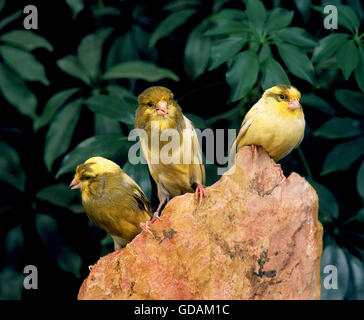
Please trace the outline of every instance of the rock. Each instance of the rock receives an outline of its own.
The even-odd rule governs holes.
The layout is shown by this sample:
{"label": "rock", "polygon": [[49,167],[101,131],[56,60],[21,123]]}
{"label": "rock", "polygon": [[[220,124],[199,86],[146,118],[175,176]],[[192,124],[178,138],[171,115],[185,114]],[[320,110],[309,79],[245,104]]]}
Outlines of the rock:
{"label": "rock", "polygon": [[316,192],[306,180],[294,172],[285,180],[279,165],[275,164],[261,147],[255,156],[250,147],[245,147],[239,150],[236,160],[236,170],[232,173],[234,167],[224,174],[218,182],[207,188],[207,196],[199,208],[193,194],[186,194],[172,199],[165,208],[161,216],[163,220],[155,222],[151,227],[153,235],[144,231],[124,248],[100,259],[84,282],[78,295],[78,299],[320,299],[320,262],[322,250],[322,227],[318,219],[318,198]]}

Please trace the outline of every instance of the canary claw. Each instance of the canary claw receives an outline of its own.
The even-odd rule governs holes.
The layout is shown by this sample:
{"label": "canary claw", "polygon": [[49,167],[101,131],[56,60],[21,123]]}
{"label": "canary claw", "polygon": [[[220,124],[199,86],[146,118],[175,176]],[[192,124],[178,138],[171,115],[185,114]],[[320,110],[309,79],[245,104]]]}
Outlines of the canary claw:
{"label": "canary claw", "polygon": [[148,225],[149,221],[147,221],[144,223],[141,222],[139,226],[140,226],[141,229],[149,233],[154,236],[150,229],[149,229]]}
{"label": "canary claw", "polygon": [[159,213],[158,212],[154,212],[151,222],[152,225],[156,220],[161,220],[159,221],[163,220],[163,219],[159,217]]}
{"label": "canary claw", "polygon": [[207,196],[206,195],[206,191],[203,185],[199,184],[198,183],[195,191],[195,193],[198,200],[199,198],[199,206],[202,203],[203,197]]}
{"label": "canary claw", "polygon": [[93,265],[89,265],[88,268],[90,272],[92,271],[93,267]]}
{"label": "canary claw", "polygon": [[255,159],[257,155],[257,146],[253,144],[252,143],[251,147],[253,151],[253,159]]}

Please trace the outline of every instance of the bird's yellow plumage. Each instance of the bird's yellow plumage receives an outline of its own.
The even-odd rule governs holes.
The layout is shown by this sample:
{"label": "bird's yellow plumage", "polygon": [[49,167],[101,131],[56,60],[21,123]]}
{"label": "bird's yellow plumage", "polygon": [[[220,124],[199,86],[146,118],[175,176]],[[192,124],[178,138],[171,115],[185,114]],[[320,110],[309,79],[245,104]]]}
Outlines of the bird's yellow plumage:
{"label": "bird's yellow plumage", "polygon": [[120,248],[133,239],[141,230],[139,224],[150,220],[152,215],[152,210],[146,197],[141,189],[134,180],[129,177],[118,165],[107,159],[100,157],[93,157],[77,167],[74,179],[71,184],[72,189],[81,189],[82,199],[82,203],[90,220],[110,234],[114,241],[115,246],[115,250]]}
{"label": "bird's yellow plumage", "polygon": [[295,87],[286,85],[279,85],[266,90],[261,98],[249,111],[246,115],[236,139],[231,150],[237,150],[243,146],[248,145],[262,146],[276,162],[280,160],[300,144],[304,136],[305,122],[304,116],[300,102],[301,94]]}
{"label": "bird's yellow plumage", "polygon": [[[160,202],[157,212],[159,211],[163,203],[173,197],[179,195],[189,192],[200,192],[200,200],[205,192],[202,185],[205,183],[205,171],[202,159],[201,151],[195,130],[192,124],[183,114],[181,109],[173,98],[173,94],[169,89],[162,87],[152,87],[147,89],[139,95],[138,100],[139,107],[136,111],[135,122],[135,128],[142,129],[147,135],[147,137],[140,136],[143,153],[147,161],[150,172],[158,187],[158,195]],[[152,135],[152,123],[158,123],[160,135],[165,129],[175,129],[180,138],[179,151],[179,163],[166,163],[160,159],[157,164],[152,162],[152,154],[159,154],[163,147],[167,145],[169,141],[162,141],[158,135],[159,144],[155,145],[151,139]],[[190,147],[183,137],[183,129],[189,129],[192,134],[192,141]],[[190,159],[194,158],[198,161],[187,163],[183,159],[187,158],[185,153],[190,153]]]}

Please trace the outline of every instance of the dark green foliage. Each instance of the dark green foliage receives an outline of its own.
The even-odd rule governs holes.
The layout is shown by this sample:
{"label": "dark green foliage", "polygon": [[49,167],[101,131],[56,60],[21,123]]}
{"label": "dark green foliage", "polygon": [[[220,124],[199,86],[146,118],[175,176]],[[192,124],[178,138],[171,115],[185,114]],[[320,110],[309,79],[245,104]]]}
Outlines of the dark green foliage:
{"label": "dark green foliage", "polygon": [[[22,30],[23,6],[10,7],[10,2],[0,1],[0,96],[2,111],[0,122],[0,208],[1,225],[0,299],[16,299],[32,297],[75,298],[82,280],[88,273],[87,267],[112,249],[110,237],[89,222],[84,213],[78,191],[70,190],[68,186],[76,166],[92,156],[104,156],[117,162],[142,188],[155,207],[157,203],[157,195],[146,164],[132,165],[128,160],[128,150],[134,142],[127,139],[133,124],[137,95],[150,85],[162,85],[170,88],[187,116],[201,129],[239,128],[245,114],[267,88],[283,83],[295,85],[301,92],[307,127],[302,146],[281,161],[285,174],[295,171],[307,178],[317,191],[319,198],[319,218],[324,227],[324,246],[322,266],[336,265],[339,275],[339,290],[322,290],[322,299],[364,299],[363,237],[364,215],[364,53],[363,6],[358,0],[334,1],[339,13],[338,30],[326,30],[323,26],[323,1],[197,0],[143,1],[121,0],[67,0],[42,2],[42,12],[49,10],[49,17],[43,19],[38,30]],[[31,292],[23,289],[23,267],[29,264],[38,265],[43,281],[39,289]],[[217,169],[220,164],[206,164],[207,186],[218,180]]]}

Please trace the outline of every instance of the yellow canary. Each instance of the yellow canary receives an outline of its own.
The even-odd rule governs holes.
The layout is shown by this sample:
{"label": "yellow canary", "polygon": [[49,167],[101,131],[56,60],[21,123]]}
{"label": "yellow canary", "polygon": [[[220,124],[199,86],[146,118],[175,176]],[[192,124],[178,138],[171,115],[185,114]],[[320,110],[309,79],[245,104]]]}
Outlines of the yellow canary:
{"label": "yellow canary", "polygon": [[115,250],[117,250],[124,246],[136,236],[141,230],[140,224],[150,220],[152,215],[152,209],[144,193],[134,180],[124,173],[118,165],[107,159],[100,157],[92,157],[76,168],[76,173],[73,180],[69,186],[73,189],[81,189],[82,199],[82,203],[90,220],[103,229],[113,238]]}
{"label": "yellow canary", "polygon": [[[195,192],[201,203],[206,191],[203,186],[205,182],[205,171],[202,159],[201,151],[196,132],[190,120],[184,116],[180,107],[173,98],[173,93],[168,89],[164,87],[156,86],[147,89],[138,96],[138,106],[135,117],[135,128],[142,129],[145,135],[139,133],[143,153],[147,161],[150,172],[158,188],[158,197],[160,202],[155,214],[158,215],[162,205],[172,197],[186,193]],[[163,148],[167,146],[170,140],[162,139],[161,135],[167,132],[167,129],[171,129],[179,138],[179,142],[175,150],[168,152],[169,156],[176,151],[178,161],[172,161],[172,163],[168,163],[162,159]],[[157,143],[152,139],[153,133],[153,125],[157,125],[158,129]],[[183,131],[190,133],[189,139],[183,133]],[[157,156],[157,161],[153,161],[153,154]]]}
{"label": "yellow canary", "polygon": [[249,111],[246,115],[241,127],[238,135],[231,149],[230,158],[232,157],[232,151],[246,145],[252,145],[255,151],[255,146],[262,146],[275,161],[280,160],[300,144],[304,136],[305,122],[303,111],[300,102],[301,94],[295,87],[287,85],[278,85],[266,90],[261,98]]}

